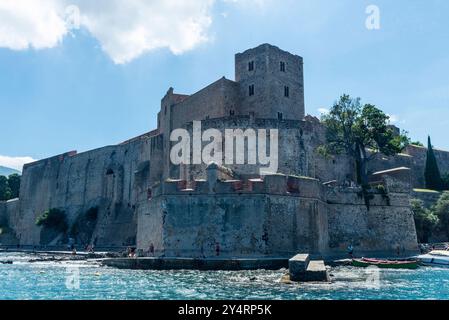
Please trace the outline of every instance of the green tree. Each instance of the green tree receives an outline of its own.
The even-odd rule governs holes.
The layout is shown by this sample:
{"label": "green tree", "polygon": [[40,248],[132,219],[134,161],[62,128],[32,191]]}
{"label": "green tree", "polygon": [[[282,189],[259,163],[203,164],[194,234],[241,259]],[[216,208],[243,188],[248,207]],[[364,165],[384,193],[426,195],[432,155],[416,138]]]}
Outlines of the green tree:
{"label": "green tree", "polygon": [[8,183],[8,179],[4,176],[0,176],[0,201],[6,201],[11,199],[11,190]]}
{"label": "green tree", "polygon": [[397,135],[389,125],[389,116],[373,105],[369,104],[361,105],[360,98],[353,99],[348,95],[343,95],[338,102],[335,103],[328,114],[322,116],[322,121],[326,128],[326,144],[319,150],[326,154],[340,154],[345,153],[352,157],[355,163],[358,183],[365,187],[368,185],[368,163],[380,153],[390,156],[400,153],[409,142],[409,140],[404,133]]}
{"label": "green tree", "polygon": [[20,197],[19,196],[20,186],[21,180],[21,176],[17,174],[13,174],[8,177],[8,184],[11,191],[11,197],[12,199]]}
{"label": "green tree", "polygon": [[428,189],[440,191],[443,190],[443,183],[438,165],[433,149],[430,136],[428,138],[428,146],[426,163],[425,170],[425,178],[426,188]]}
{"label": "green tree", "polygon": [[420,243],[428,243],[430,238],[439,224],[439,220],[438,216],[433,213],[433,211],[425,208],[421,200],[413,199],[411,202],[411,206],[414,216],[415,223],[418,239]]}
{"label": "green tree", "polygon": [[444,192],[441,196],[440,198],[433,208],[433,210],[435,214],[439,219],[440,223],[438,228],[446,237],[449,241],[449,192]]}
{"label": "green tree", "polygon": [[62,232],[66,232],[68,228],[68,225],[66,215],[64,211],[57,209],[51,209],[47,211],[46,211],[40,216],[36,219],[36,225],[45,227],[57,230]]}

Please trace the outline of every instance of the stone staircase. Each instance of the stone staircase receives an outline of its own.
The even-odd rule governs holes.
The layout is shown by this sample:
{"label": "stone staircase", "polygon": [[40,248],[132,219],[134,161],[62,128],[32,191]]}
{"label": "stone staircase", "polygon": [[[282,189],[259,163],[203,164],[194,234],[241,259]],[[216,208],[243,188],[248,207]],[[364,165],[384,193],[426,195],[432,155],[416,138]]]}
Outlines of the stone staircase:
{"label": "stone staircase", "polygon": [[290,281],[299,282],[330,282],[330,277],[323,260],[315,260],[311,261],[309,254],[298,254],[289,260],[289,273]]}

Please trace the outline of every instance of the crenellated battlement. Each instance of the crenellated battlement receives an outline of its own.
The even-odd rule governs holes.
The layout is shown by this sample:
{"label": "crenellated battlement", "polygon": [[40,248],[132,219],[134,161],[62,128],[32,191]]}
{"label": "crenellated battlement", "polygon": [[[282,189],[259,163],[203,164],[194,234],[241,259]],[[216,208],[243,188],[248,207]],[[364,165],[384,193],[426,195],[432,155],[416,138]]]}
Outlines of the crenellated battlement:
{"label": "crenellated battlement", "polygon": [[282,195],[309,198],[320,198],[324,193],[325,188],[318,180],[305,177],[290,176],[279,174],[274,175],[268,175],[260,178],[239,180],[212,180],[202,179],[191,181],[176,179],[168,179],[162,183],[154,186],[151,191],[152,197],[164,195],[178,195],[187,194],[192,195],[209,194],[255,194]]}
{"label": "crenellated battlement", "polygon": [[[202,179],[191,181],[179,179],[168,179],[162,183],[155,185],[151,188],[151,198],[162,196],[170,196],[187,195],[191,196],[208,195],[220,195],[227,196],[235,194],[240,196],[249,195],[286,196],[319,200],[325,202],[329,205],[381,206],[404,207],[408,207],[410,202],[410,186],[398,180],[388,176],[384,177],[381,181],[365,194],[361,187],[333,187],[323,185],[319,180],[307,177],[302,177],[279,174],[268,175],[263,177],[251,179],[228,179],[224,180],[218,179],[216,173],[209,174],[209,179]],[[215,167],[210,171],[219,171]]]}

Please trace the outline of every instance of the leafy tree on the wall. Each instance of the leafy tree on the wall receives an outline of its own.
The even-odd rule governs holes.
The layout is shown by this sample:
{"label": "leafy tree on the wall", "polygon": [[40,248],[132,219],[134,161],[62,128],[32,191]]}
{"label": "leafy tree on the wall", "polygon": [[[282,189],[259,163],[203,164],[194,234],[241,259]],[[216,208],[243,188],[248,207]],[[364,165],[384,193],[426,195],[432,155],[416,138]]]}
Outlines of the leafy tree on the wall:
{"label": "leafy tree on the wall", "polygon": [[430,238],[436,229],[439,223],[439,219],[437,215],[431,210],[425,208],[422,201],[415,199],[411,200],[411,206],[414,217],[417,235],[420,243],[428,243]]}
{"label": "leafy tree on the wall", "polygon": [[8,179],[4,176],[0,176],[0,201],[6,201],[11,199],[11,190],[8,183]]}
{"label": "leafy tree on the wall", "polygon": [[437,160],[435,156],[430,136],[428,138],[428,146],[426,163],[425,170],[425,180],[426,188],[428,189],[440,191],[444,189],[443,183],[438,165]]}
{"label": "leafy tree on the wall", "polygon": [[449,192],[444,192],[441,196],[440,198],[433,208],[434,213],[439,219],[439,223],[438,227],[441,232],[446,236],[446,240],[449,240]]}
{"label": "leafy tree on the wall", "polygon": [[356,166],[357,180],[363,187],[368,187],[368,163],[380,153],[391,156],[401,152],[409,142],[409,140],[404,133],[400,134],[395,134],[393,129],[389,125],[389,116],[382,111],[371,104],[366,104],[362,105],[359,98],[354,99],[347,95],[343,95],[333,106],[328,114],[322,116],[322,122],[326,128],[326,144],[320,148],[320,152],[326,154],[340,154],[345,153],[353,158]]}
{"label": "leafy tree on the wall", "polygon": [[13,174],[8,177],[8,184],[11,191],[11,197],[12,199],[20,197],[19,196],[20,186],[21,180],[21,176],[18,174]]}

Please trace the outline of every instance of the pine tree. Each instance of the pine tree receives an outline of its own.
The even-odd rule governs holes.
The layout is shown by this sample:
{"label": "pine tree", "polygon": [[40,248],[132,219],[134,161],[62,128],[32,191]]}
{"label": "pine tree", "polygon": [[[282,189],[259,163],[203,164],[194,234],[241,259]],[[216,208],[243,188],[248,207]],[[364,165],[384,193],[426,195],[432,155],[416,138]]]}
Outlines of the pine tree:
{"label": "pine tree", "polygon": [[443,190],[443,183],[440,172],[431,142],[431,139],[429,135],[428,140],[428,144],[427,157],[425,171],[425,181],[427,189],[436,190],[440,191]]}

